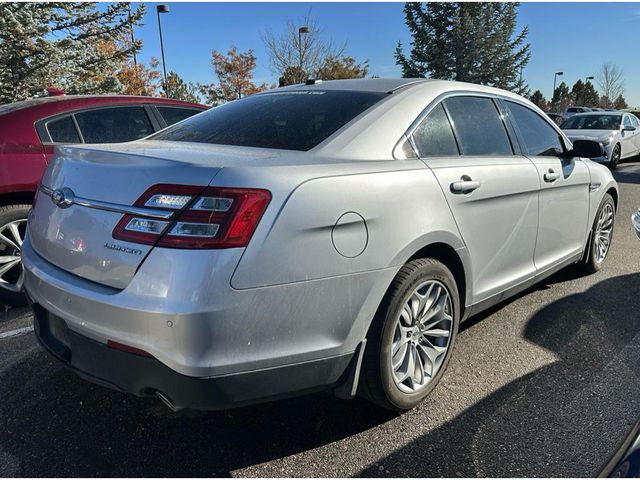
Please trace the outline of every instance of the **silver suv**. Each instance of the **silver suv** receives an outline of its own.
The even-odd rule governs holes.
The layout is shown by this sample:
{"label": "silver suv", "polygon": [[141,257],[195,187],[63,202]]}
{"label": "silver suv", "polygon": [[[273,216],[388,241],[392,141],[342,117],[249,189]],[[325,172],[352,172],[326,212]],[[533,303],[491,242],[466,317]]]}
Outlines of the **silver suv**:
{"label": "silver suv", "polygon": [[603,155],[599,143],[582,140],[572,144],[555,124],[529,101],[506,91],[469,84],[417,79],[371,79],[307,83],[251,96],[191,117],[143,140],[125,144],[60,147],[45,174],[29,218],[22,254],[25,268],[25,288],[32,303],[38,339],[54,356],[88,380],[139,395],[155,395],[173,408],[223,408],[329,388],[345,399],[358,393],[384,407],[400,410],[412,408],[436,386],[450,359],[460,322],[566,266],[578,262],[590,273],[601,268],[611,242],[619,190],[608,169],[583,157]]}

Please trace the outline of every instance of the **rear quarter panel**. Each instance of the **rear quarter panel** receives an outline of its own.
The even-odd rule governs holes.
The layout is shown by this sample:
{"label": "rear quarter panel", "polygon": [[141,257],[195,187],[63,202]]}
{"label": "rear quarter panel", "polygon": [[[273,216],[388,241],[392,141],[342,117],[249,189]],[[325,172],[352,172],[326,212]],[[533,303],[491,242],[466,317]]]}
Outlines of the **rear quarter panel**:
{"label": "rear quarter panel", "polygon": [[[232,278],[231,284],[236,290],[305,281],[400,266],[419,249],[431,243],[443,242],[458,250],[464,246],[440,188],[432,172],[418,160],[402,161],[376,162],[376,171],[355,171],[330,175],[332,167],[327,168],[329,174],[305,180],[284,192],[274,189],[274,200],[246,250]],[[225,181],[224,169],[216,179],[216,183]]]}

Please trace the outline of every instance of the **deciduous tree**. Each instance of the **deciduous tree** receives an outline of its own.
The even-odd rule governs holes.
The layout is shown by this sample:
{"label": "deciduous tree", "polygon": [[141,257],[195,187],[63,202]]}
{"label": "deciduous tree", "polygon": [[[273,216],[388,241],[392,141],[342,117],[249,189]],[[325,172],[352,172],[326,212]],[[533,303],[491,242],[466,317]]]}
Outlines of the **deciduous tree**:
{"label": "deciduous tree", "polygon": [[327,57],[316,73],[316,78],[327,80],[363,78],[367,75],[369,68],[368,61],[364,61],[363,63],[358,63],[355,58],[348,56],[343,56],[341,57]]}
{"label": "deciduous tree", "polygon": [[604,63],[599,72],[596,79],[603,97],[606,99],[605,107],[611,107],[612,105],[611,99],[616,99],[624,93],[624,79],[622,70],[617,66],[609,62]]}
{"label": "deciduous tree", "polygon": [[520,74],[530,59],[530,45],[525,42],[528,31],[526,26],[517,34],[516,29],[518,3],[483,2],[477,3],[453,2],[429,2],[425,3],[407,3],[404,8],[405,20],[412,37],[411,49],[408,55],[403,52],[402,44],[398,44],[395,55],[397,64],[401,67],[404,77],[427,77],[450,80],[464,81],[499,87],[524,94],[528,89]]}
{"label": "deciduous tree", "polygon": [[212,53],[212,58],[211,63],[214,73],[218,79],[218,84],[210,84],[200,85],[200,92],[204,95],[207,102],[214,105],[223,103],[237,99],[263,91],[269,87],[265,84],[256,85],[253,81],[253,74],[256,64],[256,58],[251,49],[246,52],[238,52],[235,46],[231,48],[226,55],[215,50]]}

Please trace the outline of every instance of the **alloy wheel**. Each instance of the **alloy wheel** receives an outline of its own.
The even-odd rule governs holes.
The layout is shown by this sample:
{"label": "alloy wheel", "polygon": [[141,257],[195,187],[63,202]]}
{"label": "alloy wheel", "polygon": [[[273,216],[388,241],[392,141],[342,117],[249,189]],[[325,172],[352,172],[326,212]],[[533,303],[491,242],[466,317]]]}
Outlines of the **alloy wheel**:
{"label": "alloy wheel", "polygon": [[597,263],[602,263],[607,255],[610,246],[613,230],[613,226],[614,212],[613,207],[610,203],[606,203],[602,209],[598,218],[595,231],[595,239],[594,243],[595,253],[595,259]]}
{"label": "alloy wheel", "polygon": [[27,219],[19,219],[0,226],[0,288],[14,292],[20,292],[22,289],[24,274],[21,258],[21,250],[27,223]]}
{"label": "alloy wheel", "polygon": [[445,285],[436,280],[429,280],[419,285],[409,296],[395,322],[390,359],[395,384],[404,393],[412,394],[421,391],[437,374],[446,356],[450,343],[454,323],[451,296]]}

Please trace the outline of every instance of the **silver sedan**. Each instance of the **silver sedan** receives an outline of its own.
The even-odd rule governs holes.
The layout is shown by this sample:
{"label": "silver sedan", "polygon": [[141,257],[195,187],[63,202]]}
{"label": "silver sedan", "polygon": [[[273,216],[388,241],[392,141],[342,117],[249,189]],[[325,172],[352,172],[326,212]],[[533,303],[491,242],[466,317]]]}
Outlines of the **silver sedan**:
{"label": "silver sedan", "polygon": [[640,123],[634,114],[619,112],[604,112],[600,111],[573,115],[560,126],[570,140],[587,139],[599,142],[603,146],[604,153],[602,157],[592,160],[605,163],[612,169],[616,167],[621,160],[631,158],[640,155]]}
{"label": "silver sedan", "polygon": [[370,79],[326,82],[313,81],[248,97],[191,117],[148,138],[128,144],[60,147],[45,173],[30,215],[23,250],[26,292],[33,307],[37,337],[49,352],[84,378],[137,395],[156,396],[172,408],[224,408],[330,388],[342,399],[359,394],[388,409],[412,409],[438,384],[450,359],[460,323],[570,264],[580,264],[587,273],[599,270],[605,261],[613,234],[618,188],[608,169],[585,158],[602,156],[601,145],[586,140],[571,143],[550,119],[529,101],[506,91],[469,84],[421,79]]}

